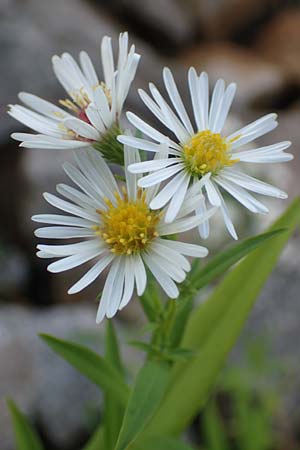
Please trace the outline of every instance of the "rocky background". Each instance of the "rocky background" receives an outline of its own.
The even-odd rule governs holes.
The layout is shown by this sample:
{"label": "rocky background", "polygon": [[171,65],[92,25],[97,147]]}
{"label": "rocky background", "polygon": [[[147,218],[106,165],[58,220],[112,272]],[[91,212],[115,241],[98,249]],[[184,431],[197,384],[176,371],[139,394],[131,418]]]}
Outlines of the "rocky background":
{"label": "rocky background", "polygon": [[[74,273],[53,276],[45,270],[45,263],[34,256],[35,242],[30,216],[34,213],[45,212],[47,208],[41,197],[43,191],[54,191],[56,183],[63,178],[61,162],[72,157],[69,152],[55,151],[20,150],[9,136],[11,132],[25,130],[6,114],[7,103],[17,103],[17,92],[25,90],[55,101],[65,95],[52,74],[50,59],[53,54],[69,50],[75,57],[83,48],[89,52],[100,71],[99,44],[102,36],[107,33],[115,39],[120,31],[128,30],[139,52],[143,55],[136,80],[127,102],[127,109],[143,114],[151,122],[151,117],[143,108],[135,92],[137,87],[146,87],[149,80],[162,86],[161,69],[165,64],[173,69],[183,96],[187,98],[186,74],[188,66],[193,65],[199,70],[207,70],[213,82],[219,77],[238,83],[238,91],[227,128],[234,128],[268,112],[279,112],[279,127],[262,141],[267,144],[280,140],[292,140],[295,160],[288,164],[259,169],[259,175],[289,192],[291,199],[300,193],[298,145],[300,141],[300,5],[295,0],[50,0],[0,0],[0,50],[1,54],[0,91],[0,208],[1,212],[0,231],[0,439],[2,450],[14,450],[14,445],[4,397],[11,395],[35,422],[50,450],[78,450],[98,420],[100,398],[95,388],[44,347],[35,335],[40,331],[89,343],[101,350],[103,329],[94,325],[96,305],[94,301],[95,288],[91,287],[81,295],[68,297],[65,290],[80,274]],[[286,388],[282,394],[282,409],[288,425],[284,428],[284,450],[299,448],[300,400],[299,396],[300,284],[300,244],[297,235],[287,248],[275,273],[268,283],[249,321],[245,335],[267,335],[272,337],[272,352],[284,361]],[[239,208],[232,207],[241,237],[260,231],[286,207],[287,203],[266,199],[272,213],[267,217],[254,218]],[[135,301],[118,318],[124,342],[130,327],[143,319]],[[208,245],[215,250],[231,243],[229,237],[216,229]],[[130,371],[136,364],[136,355],[129,353],[127,358]],[[243,352],[238,345],[235,354]]]}

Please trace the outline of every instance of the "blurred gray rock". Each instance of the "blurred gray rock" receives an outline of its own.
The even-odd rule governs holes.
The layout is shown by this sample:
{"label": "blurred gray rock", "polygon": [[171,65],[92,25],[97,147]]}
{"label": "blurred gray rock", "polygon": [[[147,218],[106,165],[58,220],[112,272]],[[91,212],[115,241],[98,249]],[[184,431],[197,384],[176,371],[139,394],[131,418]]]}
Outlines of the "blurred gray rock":
{"label": "blurred gray rock", "polygon": [[[46,333],[87,346],[97,352],[103,354],[105,321],[97,326],[95,321],[96,305],[91,303],[77,305],[57,306],[45,309],[33,309],[14,305],[10,306],[0,305],[0,414],[1,450],[15,450],[11,422],[5,402],[5,398],[12,398],[38,428],[54,448],[78,448],[82,439],[88,436],[100,419],[102,400],[100,390],[50,349],[36,334]],[[140,364],[141,354],[127,345],[128,331],[119,323],[114,320],[128,374],[135,373]],[[136,327],[141,325],[136,313],[130,316]]]}
{"label": "blurred gray rock", "polygon": [[274,8],[280,4],[284,4],[284,0],[215,0],[211,1],[191,0],[185,0],[185,7],[191,10],[195,18],[198,19],[200,33],[213,40],[230,37],[242,32],[245,27],[249,27],[259,21]]}
{"label": "blurred gray rock", "polygon": [[53,352],[38,338],[37,333],[42,332],[49,333],[65,339],[75,340],[94,346],[97,351],[103,349],[103,326],[95,326],[95,311],[91,308],[73,305],[68,307],[57,307],[46,310],[29,310],[16,306],[1,306],[0,311],[0,414],[1,446],[3,450],[14,450],[10,419],[4,401],[5,397],[11,397],[43,430],[55,446],[64,448],[76,443],[76,439],[80,437],[80,433],[87,433],[91,426],[89,414],[89,410],[99,409],[101,402],[101,397],[98,389]]}
{"label": "blurred gray rock", "polygon": [[162,53],[174,53],[177,48],[189,44],[194,38],[197,30],[195,18],[193,13],[183,2],[176,0],[158,0],[154,1],[148,0],[142,2],[139,0],[94,0],[94,4],[104,5],[107,9],[115,14],[129,24],[142,38],[146,37],[148,41]]}
{"label": "blurred gray rock", "polygon": [[[65,180],[61,166],[64,161],[74,159],[71,151],[19,150],[17,142],[11,140],[10,133],[14,131],[30,131],[5,113],[7,103],[18,103],[18,91],[31,92],[55,103],[66,95],[56,79],[51,66],[51,55],[69,51],[76,57],[82,49],[88,50],[101,77],[100,50],[100,41],[105,34],[112,36],[115,51],[118,45],[118,34],[125,29],[110,18],[108,14],[86,2],[79,0],[54,0],[49,2],[34,0],[19,1],[15,0],[7,0],[0,5],[0,34],[2,63],[0,92],[2,117],[0,135],[1,157],[0,171],[1,191],[7,194],[1,197],[0,205],[3,216],[1,225],[0,238],[21,246],[38,271],[42,265],[33,258],[34,246],[33,230],[36,226],[31,222],[30,215],[47,211],[47,206],[41,194],[46,191],[54,192],[56,184]],[[136,88],[144,85],[148,76],[155,81],[160,76],[161,66],[160,60],[150,48],[130,35],[130,42],[135,41],[137,51],[143,55],[135,83],[131,90],[127,105],[130,110],[141,111],[143,103],[138,100]],[[63,299],[67,289],[81,274],[76,271],[66,276],[53,278],[53,298]],[[96,298],[93,292],[90,298]]]}
{"label": "blurred gray rock", "polygon": [[300,10],[298,6],[281,11],[265,26],[257,39],[256,47],[261,53],[263,57],[277,64],[290,78],[293,81],[300,84],[300,15]]}
{"label": "blurred gray rock", "polygon": [[187,50],[181,55],[181,61],[186,67],[193,66],[199,71],[206,70],[211,78],[211,86],[219,78],[224,78],[226,82],[236,82],[238,87],[233,107],[244,110],[258,103],[268,97],[276,95],[281,92],[286,83],[284,72],[276,65],[266,61],[254,52],[237,45],[228,42],[218,43],[201,45]]}
{"label": "blurred gray rock", "polygon": [[[1,101],[1,113],[5,113],[7,103],[16,103],[18,91],[26,91],[34,93],[55,102],[64,95],[63,90],[59,85],[52,71],[51,62],[51,56],[66,51],[70,52],[76,57],[82,49],[89,52],[100,75],[100,42],[103,36],[109,34],[115,41],[113,47],[117,47],[117,39],[119,32],[124,31],[123,25],[119,25],[102,10],[93,8],[89,3],[81,0],[54,0],[50,2],[31,0],[20,2],[16,0],[6,0],[0,7],[0,34],[2,63],[0,95]],[[153,78],[153,74],[159,69],[154,53],[144,44],[130,36],[131,42],[135,41],[138,52],[144,55],[144,62],[140,67],[137,79],[141,76]],[[7,141],[7,133],[22,128],[15,121],[4,114],[0,136],[0,143]]]}

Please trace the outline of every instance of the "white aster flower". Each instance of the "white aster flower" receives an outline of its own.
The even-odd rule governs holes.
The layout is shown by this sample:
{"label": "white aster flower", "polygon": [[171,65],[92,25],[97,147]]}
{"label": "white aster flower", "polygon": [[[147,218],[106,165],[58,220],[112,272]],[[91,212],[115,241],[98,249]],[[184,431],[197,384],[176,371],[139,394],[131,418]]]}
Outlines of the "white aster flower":
{"label": "white aster flower", "polygon": [[[218,80],[213,91],[211,101],[209,99],[209,84],[207,74],[203,72],[199,77],[194,68],[189,68],[188,81],[196,126],[196,130],[187,114],[170,69],[165,68],[163,72],[164,83],[174,110],[168,104],[154,85],[150,83],[149,86],[153,99],[144,90],[138,90],[142,100],[159,121],[174,134],[175,138],[172,139],[149,125],[131,112],[127,112],[127,117],[134,126],[154,141],[127,136],[118,136],[119,142],[151,152],[157,152],[161,143],[169,145],[169,157],[159,161],[153,160],[130,165],[129,170],[134,173],[152,172],[139,180],[139,186],[147,188],[172,178],[150,204],[151,209],[161,208],[171,200],[166,216],[166,222],[172,222],[178,214],[190,187],[194,182],[204,178],[204,186],[209,202],[213,205],[220,206],[227,229],[236,240],[237,236],[221,192],[226,191],[249,210],[255,213],[267,213],[268,209],[248,191],[280,198],[286,198],[286,194],[277,188],[256,179],[236,169],[243,163],[275,163],[292,160],[293,155],[282,152],[291,145],[288,141],[244,151],[240,148],[274,129],[277,125],[276,114],[268,114],[228,136],[221,134],[237,87],[233,82],[226,87],[223,79]],[[206,238],[209,233],[209,225],[207,221],[201,225],[199,230],[202,237]],[[206,210],[204,194],[195,208],[199,213]]]}
{"label": "white aster flower", "polygon": [[110,36],[105,36],[102,41],[101,52],[104,80],[100,82],[90,58],[86,52],[82,51],[79,56],[80,66],[69,53],[64,53],[61,57],[57,56],[52,57],[53,68],[57,78],[68,94],[70,98],[58,101],[65,109],[57,106],[32,94],[21,92],[19,98],[25,106],[19,105],[10,105],[8,113],[16,119],[39,134],[13,133],[12,137],[21,142],[20,146],[30,148],[61,149],[70,148],[74,149],[99,143],[113,127],[118,128],[120,115],[131,84],[134,78],[140,56],[136,52],[133,44],[128,53],[128,32],[119,35],[119,51],[117,65],[115,69]]}
{"label": "white aster flower", "polygon": [[[106,267],[110,266],[102,294],[97,316],[97,323],[105,316],[112,317],[130,301],[135,287],[138,295],[142,295],[146,286],[147,277],[145,267],[147,267],[170,298],[176,298],[179,292],[175,282],[181,283],[190,269],[190,264],[185,256],[204,257],[208,253],[206,247],[167,239],[166,236],[190,230],[209,218],[217,208],[212,208],[204,214],[194,215],[194,203],[200,195],[191,190],[184,206],[179,212],[176,220],[171,224],[164,223],[164,210],[158,211],[150,210],[149,204],[156,193],[156,188],[145,190],[137,187],[138,176],[131,174],[125,169],[126,182],[121,189],[101,155],[93,149],[88,149],[75,155],[77,166],[66,163],[63,169],[79,189],[63,184],[57,185],[57,192],[66,199],[47,193],[43,194],[46,201],[69,215],[45,214],[33,216],[34,221],[50,225],[36,230],[36,237],[51,239],[80,239],[78,243],[58,245],[38,245],[38,256],[44,258],[61,258],[48,266],[49,272],[62,272],[76,267],[93,260],[93,264],[82,277],[69,289],[68,294],[77,293],[96,280]],[[138,150],[124,147],[125,165],[139,161]]]}

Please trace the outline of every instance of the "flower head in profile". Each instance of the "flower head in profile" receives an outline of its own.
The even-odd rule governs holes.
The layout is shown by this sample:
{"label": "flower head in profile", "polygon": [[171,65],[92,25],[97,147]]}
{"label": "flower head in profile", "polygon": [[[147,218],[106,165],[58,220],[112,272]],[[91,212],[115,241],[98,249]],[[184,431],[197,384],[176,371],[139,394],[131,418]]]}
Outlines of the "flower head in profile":
{"label": "flower head in profile", "polygon": [[[163,207],[170,201],[166,214],[166,221],[171,222],[175,219],[188,193],[190,186],[202,179],[204,184],[203,193],[195,207],[197,212],[206,211],[206,197],[210,203],[220,207],[228,231],[236,240],[237,236],[221,191],[226,191],[239,202],[254,213],[267,213],[268,209],[249,192],[286,199],[286,194],[279,189],[246,174],[237,168],[244,163],[275,163],[292,160],[292,155],[283,151],[291,145],[288,141],[243,151],[242,147],[277,127],[276,114],[269,114],[253,122],[228,136],[222,133],[223,128],[236,91],[236,86],[233,82],[226,87],[222,78],[216,82],[210,101],[208,75],[203,72],[199,77],[194,68],[189,68],[188,81],[196,128],[192,123],[187,113],[170,70],[166,67],[163,72],[164,83],[173,109],[168,104],[154,85],[150,83],[149,87],[152,97],[141,89],[139,93],[144,103],[162,124],[174,134],[172,138],[158,131],[131,112],[127,113],[127,117],[134,126],[154,141],[128,136],[118,136],[119,142],[151,152],[157,152],[161,143],[169,145],[169,153],[167,158],[158,161],[154,160],[133,164],[128,169],[134,173],[150,173],[139,180],[139,186],[146,188],[168,180],[166,185],[156,197],[151,201],[150,206],[153,210]],[[209,222],[204,222],[199,229],[201,236],[205,239],[209,233]]]}
{"label": "flower head in profile", "polygon": [[[164,210],[150,210],[149,204],[157,192],[157,188],[145,190],[137,186],[138,176],[125,171],[125,181],[123,186],[119,187],[113,175],[100,154],[91,148],[75,154],[77,165],[65,164],[63,169],[78,188],[63,184],[57,185],[57,191],[64,199],[45,192],[44,197],[48,203],[67,214],[44,214],[34,216],[32,220],[49,225],[35,230],[36,237],[50,239],[78,239],[79,243],[38,245],[37,255],[42,258],[60,258],[48,266],[49,272],[62,272],[92,261],[85,274],[68,290],[69,294],[77,293],[95,281],[105,269],[109,267],[108,275],[106,279],[97,316],[97,322],[101,321],[104,316],[111,317],[128,304],[136,288],[137,294],[142,296],[147,282],[146,267],[148,268],[167,295],[171,298],[176,298],[179,293],[176,282],[181,283],[190,269],[190,264],[186,256],[205,257],[208,250],[202,246],[166,239],[167,235],[172,235],[190,230],[209,218],[214,213],[215,207],[203,214],[194,215],[194,203],[200,195],[191,190],[175,221],[171,224],[164,223]],[[139,161],[138,150],[124,147],[125,166]]]}
{"label": "flower head in profile", "polygon": [[83,51],[79,54],[80,66],[69,53],[65,53],[60,57],[55,55],[52,59],[55,75],[67,93],[68,98],[59,101],[60,106],[55,105],[34,95],[23,92],[18,95],[24,105],[10,105],[9,114],[39,134],[13,133],[12,137],[20,142],[22,147],[32,148],[59,149],[71,148],[75,149],[81,147],[100,144],[109,131],[118,130],[120,115],[131,84],[134,78],[140,56],[136,52],[133,44],[128,51],[128,33],[122,33],[119,37],[119,52],[116,68],[114,63],[111,40],[107,35],[102,39],[101,52],[104,81],[100,81],[88,54]]}

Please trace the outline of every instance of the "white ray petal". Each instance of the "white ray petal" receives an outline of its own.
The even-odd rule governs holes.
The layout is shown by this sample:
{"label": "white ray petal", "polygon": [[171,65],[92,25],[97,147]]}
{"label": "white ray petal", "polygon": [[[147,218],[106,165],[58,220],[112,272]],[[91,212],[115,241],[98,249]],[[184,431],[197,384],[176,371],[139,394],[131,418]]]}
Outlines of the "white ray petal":
{"label": "white ray petal", "polygon": [[245,174],[236,170],[227,169],[222,171],[222,177],[246,189],[260,194],[274,197],[283,199],[287,198],[287,194],[281,190],[267,183],[261,181],[255,178]]}
{"label": "white ray petal", "polygon": [[95,70],[94,66],[89,56],[86,51],[81,51],[79,57],[82,70],[85,76],[91,87],[96,87],[99,83],[98,77]]}
{"label": "white ray petal", "polygon": [[225,225],[230,235],[236,240],[238,239],[237,233],[236,232],[227,207],[222,195],[217,185],[215,185],[216,191],[217,191],[221,201],[220,209],[225,223]]}
{"label": "white ray petal", "polygon": [[188,80],[190,95],[192,103],[194,116],[196,124],[197,130],[201,130],[201,118],[199,101],[198,94],[198,76],[194,67],[189,68],[188,76]]}
{"label": "white ray petal", "polygon": [[200,127],[198,131],[206,130],[208,127],[208,118],[209,96],[209,85],[208,76],[206,72],[201,72],[199,79],[198,77],[197,87],[198,103],[200,110]]}
{"label": "white ray petal", "polygon": [[270,121],[267,123],[262,127],[254,131],[242,135],[231,144],[231,150],[235,150],[243,145],[245,145],[266,134],[273,130],[278,126],[278,122],[274,121]]}
{"label": "white ray petal", "polygon": [[228,141],[234,139],[238,136],[247,134],[256,131],[262,127],[264,127],[266,124],[276,122],[277,116],[277,114],[273,113],[264,116],[254,121],[238,130],[227,137]]}
{"label": "white ray petal", "polygon": [[70,140],[58,139],[54,139],[54,137],[52,141],[46,140],[39,140],[35,139],[32,141],[25,141],[20,144],[20,147],[26,148],[37,149],[50,149],[57,150],[74,149],[74,150],[90,146],[90,143],[82,141]]}
{"label": "white ray petal", "polygon": [[172,222],[175,219],[179,212],[182,206],[185,199],[188,187],[190,180],[190,175],[187,173],[185,173],[184,176],[180,182],[178,182],[178,187],[170,202],[170,203],[166,212],[165,218],[165,222],[168,223]]}
{"label": "white ray petal", "polygon": [[[185,279],[186,275],[185,271],[179,266],[177,266],[175,262],[170,262],[168,258],[162,254],[153,247],[151,245],[151,250],[150,248],[149,252],[162,272],[163,272],[172,279],[177,282],[180,283]],[[167,254],[168,250],[169,249],[165,249],[165,254]]]}
{"label": "white ray petal", "polygon": [[134,114],[130,112],[127,112],[127,117],[130,122],[138,129],[143,133],[145,134],[157,142],[165,144],[180,151],[181,147],[168,138],[166,135],[164,135],[149,125],[144,121]]}
{"label": "white ray petal", "polygon": [[130,165],[134,165],[135,161],[140,161],[138,150],[134,148],[128,146],[124,146],[124,161],[125,171],[126,185],[128,197],[131,200],[136,200],[137,194],[137,184],[139,177],[139,175],[137,175],[129,170]]}
{"label": "white ray petal", "polygon": [[178,163],[176,164],[171,166],[157,171],[140,179],[138,183],[139,186],[142,187],[146,188],[152,186],[165,180],[176,174],[177,172],[182,171],[184,167],[184,163]]}
{"label": "white ray petal", "polygon": [[[199,224],[198,229],[200,236],[202,239],[206,239],[209,237],[210,229],[210,225],[209,220],[206,220]],[[197,214],[201,215],[206,213],[207,212],[206,199],[204,195],[203,195],[201,190],[201,194],[198,204],[197,202],[197,207],[195,210],[196,214]]]}
{"label": "white ray petal", "polygon": [[[125,145],[128,145],[138,149],[152,152],[157,153],[161,151],[161,145],[163,144],[158,144],[152,141],[146,140],[141,138],[137,138],[132,136],[123,135],[119,135],[117,139],[120,142]],[[168,147],[168,153],[174,155],[179,155],[182,153],[177,150]]]}
{"label": "white ray petal", "polygon": [[179,219],[170,224],[164,223],[160,223],[158,230],[159,234],[162,236],[166,235],[171,234],[181,233],[192,229],[199,226],[199,225],[207,220],[214,215],[217,209],[218,208],[214,207],[205,212],[204,214],[198,214],[194,216],[182,219]]}
{"label": "white ray petal", "polygon": [[179,291],[176,285],[172,279],[161,270],[160,265],[156,264],[155,257],[152,256],[151,253],[146,253],[142,256],[146,264],[149,268],[155,278],[167,295],[171,298],[177,298],[179,294]]}
{"label": "white ray petal", "polygon": [[238,201],[242,204],[253,213],[260,213],[264,214],[268,213],[268,209],[260,202],[254,197],[244,189],[240,187],[225,179],[219,175],[213,179],[216,181],[217,185],[218,184]]}
{"label": "white ray petal", "polygon": [[80,136],[81,136],[88,139],[94,140],[98,140],[100,139],[100,135],[98,131],[94,127],[83,121],[77,118],[69,118],[64,120],[64,122],[63,122],[65,126],[73,131]]}
{"label": "white ray petal", "polygon": [[168,104],[166,102],[154,84],[149,83],[149,87],[153,96],[160,108],[165,118],[167,123],[167,127],[173,132],[179,141],[179,142],[183,143],[189,140],[191,136],[190,135]]}
{"label": "white ray petal", "polygon": [[18,95],[20,99],[25,105],[38,112],[54,120],[59,121],[68,117],[73,117],[69,113],[53,104],[35,95],[28,93],[24,92],[20,92]]}
{"label": "white ray petal", "polygon": [[86,115],[90,122],[92,126],[96,128],[101,134],[105,133],[106,129],[99,111],[95,106],[95,105],[91,103],[86,109],[85,111]]}
{"label": "white ray petal", "polygon": [[89,228],[97,223],[98,222],[88,220],[81,218],[77,217],[67,216],[56,214],[42,214],[38,215],[35,215],[30,218],[35,222],[50,224],[57,225],[76,226]]}
{"label": "white ray petal", "polygon": [[39,228],[34,231],[35,236],[40,238],[55,239],[66,239],[84,237],[92,237],[96,235],[93,230],[82,228],[75,227],[57,226],[47,227]]}
{"label": "white ray petal", "polygon": [[205,257],[209,254],[207,248],[196,244],[192,244],[183,242],[164,239],[160,239],[160,241],[163,245],[180,253],[184,255],[190,256],[193,257]]}
{"label": "white ray petal", "polygon": [[53,244],[38,244],[37,249],[50,254],[57,257],[62,256],[66,256],[75,255],[79,253],[85,253],[91,250],[100,250],[107,247],[103,242],[96,238],[92,239],[70,244],[57,245]]}
{"label": "white ray petal", "polygon": [[92,268],[88,270],[85,275],[78,280],[68,291],[68,294],[72,295],[77,293],[81,291],[88,286],[98,278],[99,276],[111,262],[114,258],[115,257],[114,255],[110,253],[111,254],[104,255],[98,262],[94,264]]}
{"label": "white ray petal", "polygon": [[109,129],[112,125],[114,121],[107,97],[104,91],[102,86],[99,86],[95,89],[94,94],[94,101],[95,105],[98,110],[102,120],[106,128]]}
{"label": "white ray petal", "polygon": [[58,127],[57,121],[49,119],[42,115],[19,105],[9,105],[8,114],[17,120],[30,128],[36,132],[56,137],[60,137],[67,136],[65,132]]}
{"label": "white ray petal", "polygon": [[189,134],[191,135],[195,134],[190,120],[186,111],[180,95],[177,88],[174,78],[170,69],[165,67],[163,71],[163,76],[165,85],[170,98],[180,118]]}
{"label": "white ray petal", "polygon": [[134,257],[132,256],[128,256],[125,260],[125,280],[123,296],[120,304],[119,309],[123,309],[129,302],[131,299],[133,295],[134,287],[135,276],[134,275]]}
{"label": "white ray petal", "polygon": [[106,250],[103,249],[91,249],[91,250],[66,257],[52,263],[47,267],[47,270],[53,273],[57,273],[61,272],[66,271],[79,266],[93,259],[98,256]]}
{"label": "white ray petal", "polygon": [[291,144],[290,140],[278,143],[272,144],[267,146],[256,148],[250,150],[239,152],[233,154],[233,158],[239,159],[243,162],[275,162],[288,161],[293,159],[293,155],[288,153],[284,153],[284,150],[288,148]]}
{"label": "white ray petal", "polygon": [[145,173],[154,171],[162,169],[172,165],[176,163],[176,159],[174,158],[166,158],[164,159],[156,159],[145,161],[139,163],[131,164],[128,166],[128,170],[132,173]]}
{"label": "white ray petal", "polygon": [[215,133],[216,120],[219,113],[219,108],[223,101],[223,97],[225,89],[225,83],[223,79],[219,79],[216,83],[213,91],[210,109],[209,116],[208,126],[211,131]]}
{"label": "white ray petal", "polygon": [[102,200],[96,202],[87,195],[79,191],[75,188],[67,185],[65,184],[58,184],[56,187],[57,192],[61,195],[65,197],[65,198],[90,211],[90,212],[94,212],[101,206],[105,206],[105,203],[101,201]]}
{"label": "white ray petal", "polygon": [[220,199],[214,185],[210,179],[208,179],[205,184],[206,194],[207,192],[208,199],[211,205],[216,206],[220,206]]}
{"label": "white ray petal", "polygon": [[142,259],[140,254],[136,254],[135,256],[134,254],[134,265],[133,263],[134,269],[134,273],[137,291],[138,296],[140,296],[144,293],[145,287],[146,289],[147,277],[146,272],[143,260]]}
{"label": "white ray petal", "polygon": [[123,295],[124,286],[125,278],[125,256],[121,256],[120,258],[120,262],[116,276],[114,284],[114,288],[111,294],[112,294],[109,302],[107,308],[106,312],[107,318],[111,318],[115,315],[119,308]]}
{"label": "white ray petal", "polygon": [[169,127],[169,124],[167,120],[162,112],[160,108],[146,92],[142,89],[138,89],[138,92],[141,98],[144,103],[152,113],[156,116],[159,121],[167,127]]}
{"label": "white ray petal", "polygon": [[[152,242],[151,249],[155,250],[159,255],[167,259],[169,263],[182,268],[186,272],[190,270],[191,266],[188,260],[182,255],[180,251],[174,247],[170,246],[167,245],[168,240],[159,238]],[[175,242],[177,241],[172,241]]]}
{"label": "white ray petal", "polygon": [[150,204],[150,208],[153,209],[159,209],[166,205],[167,202],[171,199],[173,195],[176,195],[176,193],[179,187],[184,181],[186,178],[186,172],[182,171],[178,174],[169,182],[164,187],[153,199]]}
{"label": "white ray petal", "polygon": [[74,205],[69,202],[65,201],[54,195],[49,193],[44,193],[43,196],[47,202],[56,208],[74,215],[91,221],[94,222],[99,220],[99,217],[97,213],[93,213],[89,211],[85,210],[81,207]]}
{"label": "white ray petal", "polygon": [[117,275],[120,262],[120,257],[115,257],[110,268],[104,287],[101,298],[97,313],[96,319],[96,323],[100,323],[103,319],[107,313],[108,306],[112,296]]}
{"label": "white ray petal", "polygon": [[231,83],[227,88],[224,94],[220,111],[216,119],[216,122],[214,128],[214,132],[217,133],[221,133],[228,115],[231,105],[233,101],[236,90],[236,85],[235,83]]}

